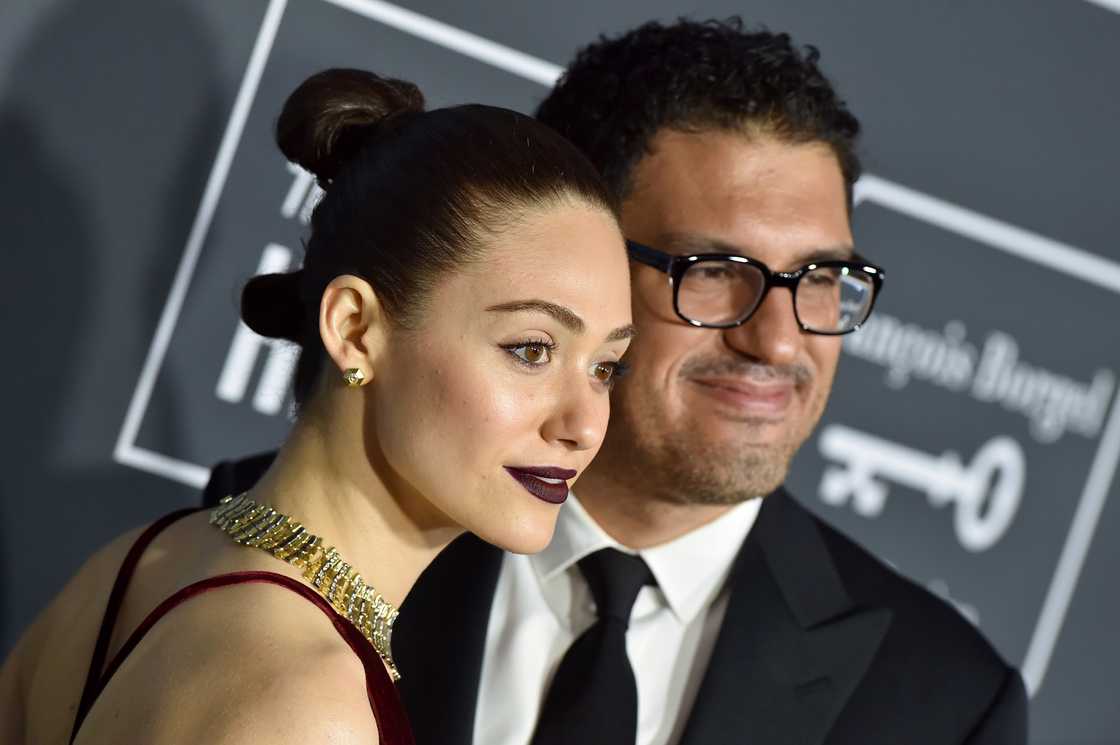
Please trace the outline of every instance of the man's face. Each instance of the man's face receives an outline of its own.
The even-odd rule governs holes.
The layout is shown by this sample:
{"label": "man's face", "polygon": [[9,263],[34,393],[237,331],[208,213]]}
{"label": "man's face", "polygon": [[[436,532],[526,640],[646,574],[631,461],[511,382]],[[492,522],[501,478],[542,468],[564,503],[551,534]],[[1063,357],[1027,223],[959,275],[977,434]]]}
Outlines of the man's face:
{"label": "man's face", "polygon": [[[689,327],[674,312],[668,275],[648,266],[632,263],[633,311],[638,334],[627,357],[634,369],[615,389],[611,422],[597,466],[640,480],[654,497],[676,502],[728,504],[767,494],[785,480],[790,460],[815,427],[827,402],[842,345],[840,338],[803,333],[795,317],[790,289],[774,288],[746,324],[725,330]],[[623,206],[622,227],[628,238],[672,254],[734,253],[760,260],[773,271],[791,271],[818,259],[851,257],[852,243],[844,180],[836,157],[824,143],[795,144],[729,131],[691,133],[663,130],[653,139],[653,150],[635,168],[632,191]]]}

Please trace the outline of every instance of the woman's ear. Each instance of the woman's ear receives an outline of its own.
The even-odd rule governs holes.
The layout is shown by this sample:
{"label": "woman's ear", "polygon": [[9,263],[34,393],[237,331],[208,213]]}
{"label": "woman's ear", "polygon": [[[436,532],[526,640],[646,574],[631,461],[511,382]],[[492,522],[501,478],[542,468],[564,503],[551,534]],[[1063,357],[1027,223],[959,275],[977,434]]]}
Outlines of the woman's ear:
{"label": "woman's ear", "polygon": [[372,379],[387,340],[387,319],[383,308],[372,287],[365,279],[352,275],[339,275],[327,285],[321,297],[319,312],[319,332],[327,353],[337,367],[339,380],[346,371],[358,370],[366,382]]}

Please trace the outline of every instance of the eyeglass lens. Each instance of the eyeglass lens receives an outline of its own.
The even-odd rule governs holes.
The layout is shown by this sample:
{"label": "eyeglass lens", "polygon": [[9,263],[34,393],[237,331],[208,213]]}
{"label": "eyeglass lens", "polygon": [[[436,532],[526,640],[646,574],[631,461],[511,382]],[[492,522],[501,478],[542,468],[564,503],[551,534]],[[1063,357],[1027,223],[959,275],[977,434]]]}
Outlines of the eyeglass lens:
{"label": "eyeglass lens", "polygon": [[[677,297],[678,311],[688,319],[707,325],[724,326],[737,324],[747,318],[757,309],[765,286],[765,277],[761,269],[753,265],[722,260],[701,260],[689,266],[680,279]],[[795,312],[800,323],[809,330],[824,333],[844,333],[861,324],[869,314],[875,287],[872,277],[861,270],[846,266],[821,266],[801,274],[795,295]]]}

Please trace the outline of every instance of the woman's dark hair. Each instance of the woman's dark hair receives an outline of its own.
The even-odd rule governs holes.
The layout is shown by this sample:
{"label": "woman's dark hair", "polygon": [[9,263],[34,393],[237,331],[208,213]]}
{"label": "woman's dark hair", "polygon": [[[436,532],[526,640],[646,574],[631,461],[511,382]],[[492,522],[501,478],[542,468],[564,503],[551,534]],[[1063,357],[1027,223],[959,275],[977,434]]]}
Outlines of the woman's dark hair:
{"label": "woman's dark hair", "polygon": [[819,53],[814,47],[795,49],[788,34],[777,34],[764,30],[745,30],[738,16],[722,21],[695,22],[683,19],[672,25],[651,22],[616,38],[603,37],[580,51],[550,95],[539,106],[536,117],[571,140],[593,161],[617,199],[624,198],[632,187],[632,170],[649,151],[652,138],[662,127],[690,131],[710,129],[740,129],[793,143],[822,142],[830,146],[838,159],[851,201],[851,189],[861,170],[854,147],[861,127],[818,67]]}
{"label": "woman's dark hair", "polygon": [[327,284],[338,275],[354,274],[369,281],[393,324],[406,329],[418,322],[437,279],[482,255],[482,239],[514,223],[527,209],[577,199],[617,215],[615,203],[591,164],[577,149],[545,125],[514,111],[482,105],[465,105],[425,112],[423,95],[414,84],[358,70],[334,69],[315,74],[298,87],[287,100],[276,125],[276,140],[285,157],[314,174],[325,193],[313,213],[302,268],[296,272],[257,276],[248,282],[242,293],[241,313],[246,325],[263,336],[290,340],[303,347],[293,387],[297,404],[307,400],[326,358],[318,330],[319,300]]}

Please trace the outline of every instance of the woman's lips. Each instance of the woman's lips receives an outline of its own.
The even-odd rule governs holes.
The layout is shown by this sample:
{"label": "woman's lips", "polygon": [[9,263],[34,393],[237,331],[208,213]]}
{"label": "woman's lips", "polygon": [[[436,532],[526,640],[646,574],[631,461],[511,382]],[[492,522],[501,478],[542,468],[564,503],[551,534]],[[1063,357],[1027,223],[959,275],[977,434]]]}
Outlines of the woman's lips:
{"label": "woman's lips", "polygon": [[552,504],[562,504],[566,499],[569,491],[567,481],[575,477],[578,472],[574,470],[551,467],[517,467],[505,466],[506,471],[535,497]]}
{"label": "woman's lips", "polygon": [[740,379],[708,378],[694,378],[693,381],[703,393],[736,409],[741,413],[756,417],[778,419],[782,417],[792,401],[795,387],[792,382],[758,383]]}

